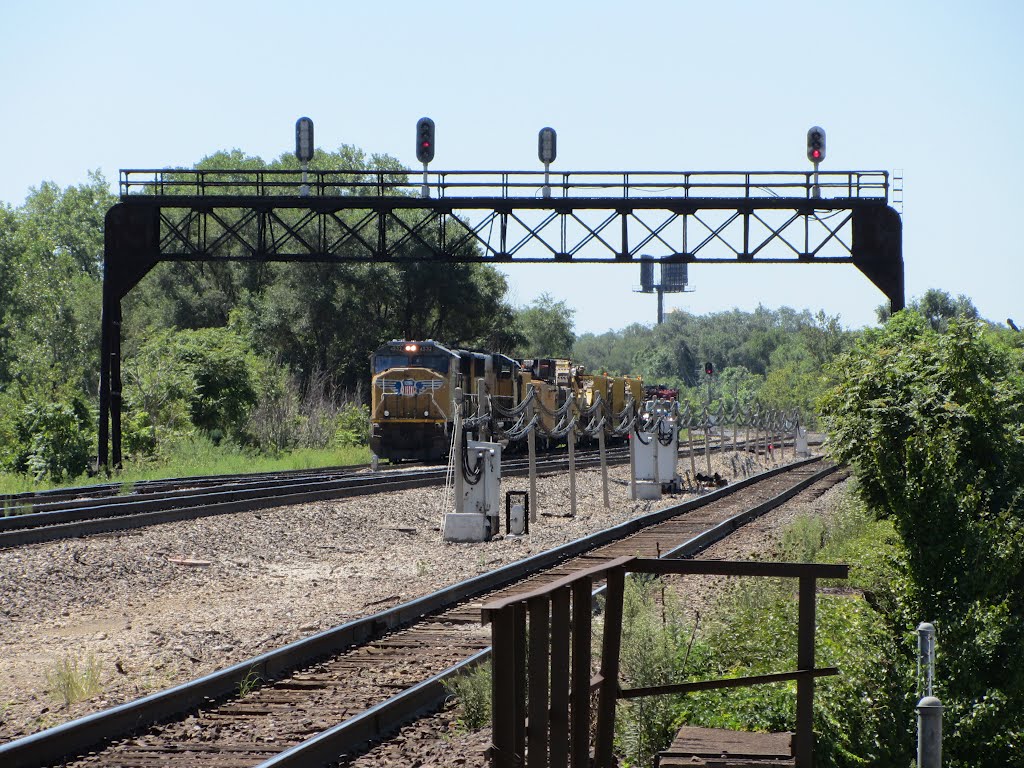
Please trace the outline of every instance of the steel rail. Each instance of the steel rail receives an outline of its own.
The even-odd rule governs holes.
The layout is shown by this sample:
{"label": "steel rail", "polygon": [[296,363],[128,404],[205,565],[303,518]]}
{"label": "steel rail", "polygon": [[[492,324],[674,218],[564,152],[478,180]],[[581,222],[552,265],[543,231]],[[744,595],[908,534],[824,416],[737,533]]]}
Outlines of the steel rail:
{"label": "steel rail", "polygon": [[[269,484],[261,487],[245,489],[235,487],[202,489],[182,494],[157,494],[145,499],[126,498],[122,501],[87,500],[76,508],[0,517],[0,549],[81,536],[125,530],[216,515],[249,511],[436,485],[445,482],[445,468],[399,473],[392,471],[369,475],[313,482],[301,481]],[[565,470],[567,458],[542,459],[538,464],[538,472],[547,473]],[[521,476],[529,472],[526,460],[517,460],[502,468],[504,476]],[[625,448],[608,452],[610,463],[623,463],[629,459]],[[576,464],[581,467],[595,466],[599,461],[596,456],[577,457]]]}
{"label": "steel rail", "polygon": [[47,504],[65,499],[77,499],[85,497],[115,496],[124,492],[127,486],[137,493],[147,493],[148,489],[181,488],[223,483],[253,481],[263,479],[297,477],[328,473],[349,473],[368,468],[368,464],[340,465],[290,470],[181,477],[121,482],[112,481],[80,486],[72,486],[0,495],[0,501],[7,503],[27,502],[31,505]]}
{"label": "steel rail", "polygon": [[[627,521],[616,526],[456,584],[398,606],[319,633],[181,685],[61,725],[0,746],[0,763],[29,767],[46,765],[94,749],[97,745],[128,736],[142,728],[231,697],[236,694],[242,681],[254,673],[269,682],[341,651],[362,644],[483,593],[506,586],[543,569],[725,497],[765,479],[818,462],[822,457],[814,457],[752,476],[702,496]],[[305,742],[312,750],[348,752],[354,740],[365,740],[371,722],[380,734],[395,726],[387,712],[423,712],[425,707],[435,706],[443,677],[455,673],[455,666],[430,681],[410,689],[382,704],[372,717],[365,712],[359,725],[340,726]],[[781,503],[837,468],[831,466],[801,481],[800,487],[780,495]],[[281,760],[302,745],[297,745],[272,759]],[[268,762],[263,765],[307,765],[300,761],[291,763]],[[737,523],[731,528],[718,526],[723,536],[741,524]],[[765,511],[771,508],[771,500],[756,507]],[[710,541],[704,533],[703,549]]]}
{"label": "steel rail", "polygon": [[[131,529],[210,516],[256,510],[435,485],[444,481],[445,467],[417,470],[384,470],[377,473],[356,476],[342,467],[343,474],[332,478],[310,480],[290,474],[275,482],[266,474],[227,476],[239,479],[224,485],[208,485],[197,479],[198,488],[186,481],[181,491],[162,491],[113,497],[107,496],[49,503],[30,513],[0,517],[0,549]],[[540,459],[537,468],[541,474],[565,470],[569,464],[564,454]],[[503,462],[502,472],[508,477],[528,474],[528,460],[517,458]],[[577,467],[586,468],[599,465],[597,451],[579,453],[576,458]],[[614,465],[629,460],[625,447],[607,450],[607,461]],[[680,448],[680,457],[699,449],[696,445],[691,449]],[[708,446],[711,451],[728,450],[728,446]],[[315,469],[309,474],[319,477]]]}

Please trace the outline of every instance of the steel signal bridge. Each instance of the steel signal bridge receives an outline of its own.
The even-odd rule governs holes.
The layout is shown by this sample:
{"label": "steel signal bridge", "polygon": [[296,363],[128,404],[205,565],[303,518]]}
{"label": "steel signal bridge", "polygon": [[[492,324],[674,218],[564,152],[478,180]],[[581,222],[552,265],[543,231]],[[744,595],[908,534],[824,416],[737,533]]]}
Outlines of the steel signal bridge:
{"label": "steel signal bridge", "polygon": [[852,263],[887,296],[894,312],[905,306],[901,219],[888,203],[889,175],[882,171],[783,172],[619,172],[431,171],[425,183],[420,171],[326,171],[174,170],[121,170],[120,199],[106,217],[98,464],[121,464],[120,300],[158,263],[167,261],[390,262],[413,261],[507,263],[629,263],[644,253],[654,254],[663,263]]}

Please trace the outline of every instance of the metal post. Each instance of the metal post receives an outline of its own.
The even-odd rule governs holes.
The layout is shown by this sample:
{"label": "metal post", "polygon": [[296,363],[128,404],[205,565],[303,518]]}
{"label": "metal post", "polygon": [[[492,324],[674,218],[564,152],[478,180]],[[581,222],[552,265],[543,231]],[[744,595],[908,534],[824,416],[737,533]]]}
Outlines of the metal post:
{"label": "metal post", "polygon": [[477,380],[477,411],[476,415],[478,420],[478,440],[485,442],[489,440],[489,430],[487,424],[486,418],[489,414],[489,406],[487,401],[486,384],[485,379],[481,378]]}
{"label": "metal post", "polygon": [[[629,447],[630,471],[630,500],[636,500],[636,443],[638,431],[634,426],[628,435]],[[657,461],[655,461],[655,469],[657,475]]]}
{"label": "metal post", "polygon": [[[575,453],[576,431],[574,424],[569,430],[567,437],[567,442],[569,469],[570,509],[570,516],[575,517],[577,510],[576,483],[576,472]],[[570,405],[567,413],[571,415],[576,409],[575,396],[570,394]],[[572,422],[572,416],[569,421]]]}
{"label": "metal post", "polygon": [[942,736],[942,713],[943,707],[940,700],[933,696],[926,696],[920,700],[917,706],[918,722],[917,768],[941,768]]}
{"label": "metal post", "polygon": [[798,612],[798,651],[797,666],[799,671],[806,673],[797,680],[797,697],[796,732],[794,754],[797,768],[813,768],[814,737],[813,730],[813,701],[815,681],[810,673],[815,667],[815,631],[816,579],[812,576],[799,577]]}
{"label": "metal post", "polygon": [[[710,436],[709,438],[710,423],[708,418],[706,418],[704,428],[704,449],[706,461],[706,469],[709,476],[712,474],[710,459]],[[707,417],[707,412],[704,413]]]}
{"label": "metal post", "polygon": [[111,462],[114,469],[122,469],[122,403],[123,405],[121,366],[121,338],[122,316],[121,302],[116,298],[113,302],[112,323],[112,334],[110,352],[110,375],[111,379],[110,398],[111,422]]}
{"label": "metal post", "polygon": [[113,302],[112,291],[109,287],[110,283],[105,265],[104,271],[103,296],[101,322],[101,347],[99,403],[100,410],[98,432],[97,471],[109,471],[109,434],[110,412],[110,359],[111,339],[113,334],[112,323]]}
{"label": "metal post", "polygon": [[607,463],[605,447],[605,441],[604,428],[603,424],[598,435],[600,460],[602,477],[603,493],[604,508],[610,508],[608,481]]}
{"label": "metal post", "polygon": [[428,180],[428,164],[423,162],[423,177],[421,191],[421,198],[426,199],[430,197],[429,187]]}
{"label": "metal post", "polygon": [[[536,483],[537,472],[536,467],[536,426],[532,423],[535,415],[534,402],[531,397],[527,413],[528,421],[531,425],[528,434],[529,479],[530,489],[529,505],[530,509],[530,522],[536,522],[538,505]],[[536,389],[530,384],[531,391],[536,397]]]}
{"label": "metal post", "polygon": [[695,478],[696,476],[695,461],[695,452],[694,443],[692,435],[692,427],[688,426],[687,428],[688,434],[689,454],[691,466],[691,476]]}
{"label": "metal post", "polygon": [[463,393],[461,387],[456,387],[454,395],[454,408],[453,430],[454,446],[452,452],[452,458],[454,466],[454,478],[455,512],[462,512],[464,508],[464,485],[462,439],[462,419]]}

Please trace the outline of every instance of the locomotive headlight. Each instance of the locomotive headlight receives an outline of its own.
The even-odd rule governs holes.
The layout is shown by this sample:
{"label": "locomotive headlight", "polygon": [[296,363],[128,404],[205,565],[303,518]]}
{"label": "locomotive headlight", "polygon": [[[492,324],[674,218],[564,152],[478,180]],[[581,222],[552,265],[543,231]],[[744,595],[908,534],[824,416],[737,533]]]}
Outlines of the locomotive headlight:
{"label": "locomotive headlight", "polygon": [[428,417],[429,415],[429,411],[427,410],[426,409],[423,413],[424,417]]}
{"label": "locomotive headlight", "polygon": [[415,344],[409,344],[405,345],[405,351],[408,352],[415,352],[418,350],[418,346]]}
{"label": "locomotive headlight", "polygon": [[383,413],[383,414],[385,417],[389,417],[390,416],[390,412],[387,410],[386,409]]}

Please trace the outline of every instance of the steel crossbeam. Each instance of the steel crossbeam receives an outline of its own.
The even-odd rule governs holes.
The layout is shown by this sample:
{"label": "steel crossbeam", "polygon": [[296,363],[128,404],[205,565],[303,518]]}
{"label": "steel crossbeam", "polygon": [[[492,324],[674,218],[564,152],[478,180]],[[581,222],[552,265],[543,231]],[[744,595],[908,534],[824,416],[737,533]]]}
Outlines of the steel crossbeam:
{"label": "steel crossbeam", "polygon": [[120,464],[120,301],[159,261],[393,262],[414,261],[508,263],[629,263],[652,251],[663,261],[693,263],[853,263],[889,298],[894,312],[904,306],[901,220],[888,204],[889,174],[880,171],[804,172],[574,172],[555,175],[547,186],[542,172],[452,171],[433,173],[426,186],[432,197],[420,197],[422,174],[408,171],[310,171],[304,196],[302,175],[295,171],[122,170],[121,201],[108,211],[106,225],[98,465],[108,465],[108,427],[114,464]]}

